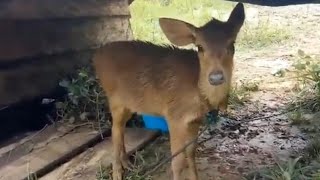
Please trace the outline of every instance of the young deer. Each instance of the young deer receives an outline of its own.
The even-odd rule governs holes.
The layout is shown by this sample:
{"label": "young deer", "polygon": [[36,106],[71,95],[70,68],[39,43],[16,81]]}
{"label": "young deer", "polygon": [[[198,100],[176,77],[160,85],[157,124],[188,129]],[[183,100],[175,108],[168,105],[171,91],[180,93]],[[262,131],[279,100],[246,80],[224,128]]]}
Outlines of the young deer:
{"label": "young deer", "polygon": [[[242,3],[238,3],[231,13],[229,18],[225,23],[214,18],[202,27],[196,27],[186,22],[167,18],[160,18],[159,22],[162,29],[169,41],[178,46],[184,46],[192,43],[197,46],[198,51],[182,49],[171,46],[160,46],[145,42],[134,41],[112,42],[97,50],[93,60],[97,75],[108,98],[110,111],[113,117],[112,135],[114,159],[113,166],[113,180],[123,180],[123,168],[128,168],[130,164],[127,157],[124,142],[124,131],[126,122],[134,112],[166,116],[169,126],[171,149],[172,154],[182,149],[188,142],[196,137],[203,118],[206,112],[226,106],[233,68],[234,44],[238,33],[243,24],[245,18],[244,7]],[[195,153],[196,143],[185,149],[184,153],[181,153],[172,160],[173,180],[179,180],[183,170],[188,167],[190,174],[188,178],[194,180],[198,179],[195,161]]]}

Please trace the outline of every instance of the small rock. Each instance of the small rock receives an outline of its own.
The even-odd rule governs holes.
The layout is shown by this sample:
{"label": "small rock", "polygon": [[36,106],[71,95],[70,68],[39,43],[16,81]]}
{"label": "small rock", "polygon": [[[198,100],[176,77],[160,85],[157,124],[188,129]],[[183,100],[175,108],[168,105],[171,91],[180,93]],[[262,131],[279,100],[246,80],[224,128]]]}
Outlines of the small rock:
{"label": "small rock", "polygon": [[223,138],[227,136],[226,135],[224,132],[220,132],[220,136]]}
{"label": "small rock", "polygon": [[265,155],[267,155],[267,158],[272,158],[272,154],[269,153]]}
{"label": "small rock", "polygon": [[75,121],[75,117],[73,116],[69,118],[68,122],[71,124],[73,124]]}
{"label": "small rock", "polygon": [[264,133],[264,130],[263,129],[259,129],[258,132],[260,133]]}
{"label": "small rock", "polygon": [[249,152],[252,153],[258,154],[258,149],[254,147],[250,147]]}
{"label": "small rock", "polygon": [[239,135],[233,132],[230,132],[228,135],[229,138],[232,139],[238,139],[239,137]]}
{"label": "small rock", "polygon": [[303,119],[307,120],[311,120],[315,117],[314,116],[313,114],[304,114],[303,117]]}
{"label": "small rock", "polygon": [[256,130],[252,131],[254,130],[250,130],[248,134],[247,133],[248,137],[253,138],[259,135],[259,132]]}
{"label": "small rock", "polygon": [[80,118],[82,121],[86,120],[88,113],[86,112],[84,112],[80,114]]}
{"label": "small rock", "polygon": [[244,173],[245,171],[246,170],[242,167],[237,167],[237,171],[240,173]]}
{"label": "small rock", "polygon": [[249,124],[253,125],[257,125],[262,123],[262,121],[260,120],[256,120],[249,123]]}
{"label": "small rock", "polygon": [[248,127],[240,127],[239,130],[240,134],[246,134],[244,133],[248,131]]}

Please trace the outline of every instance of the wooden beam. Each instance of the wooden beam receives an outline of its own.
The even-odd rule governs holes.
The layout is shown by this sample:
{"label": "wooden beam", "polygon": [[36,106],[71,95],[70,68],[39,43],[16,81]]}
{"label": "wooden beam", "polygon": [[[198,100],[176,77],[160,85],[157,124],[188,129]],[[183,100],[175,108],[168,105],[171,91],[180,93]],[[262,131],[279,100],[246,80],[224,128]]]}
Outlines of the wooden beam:
{"label": "wooden beam", "polygon": [[[112,161],[112,144],[110,136],[110,130],[106,130],[101,133],[106,137],[102,141],[100,132],[92,130],[90,125],[89,125],[76,128],[71,131],[67,130],[62,136],[54,133],[45,139],[40,139],[38,143],[35,138],[31,150],[27,153],[23,152],[26,150],[20,148],[24,155],[12,161],[8,161],[0,169],[0,180],[28,180],[28,173],[32,173],[36,174],[38,178],[45,179],[65,180],[66,179],[81,179],[86,180],[94,178],[98,169],[100,160],[104,161],[104,164],[109,165]],[[150,131],[137,128],[127,128],[125,132],[125,143],[129,154],[132,153],[141,148],[160,134],[155,131]],[[78,178],[76,173],[71,173],[78,170],[80,167],[85,176]]]}
{"label": "wooden beam", "polygon": [[[90,149],[89,149],[58,168],[39,179],[42,180],[66,180],[70,179],[85,180],[91,180],[95,179],[98,171],[101,166],[107,167],[111,165],[113,159],[112,154],[112,145],[111,138],[107,138],[107,139]],[[125,137],[125,145],[127,149],[128,153],[126,154],[131,154],[140,149],[159,135],[157,132],[150,131],[142,129],[135,129],[131,128],[126,130]]]}
{"label": "wooden beam", "polygon": [[90,65],[90,60],[92,55],[92,51],[79,51],[75,52],[65,53],[60,54],[41,56],[35,58],[31,58],[21,59],[14,61],[13,60],[7,63],[0,63],[0,107],[6,106],[11,104],[16,103],[22,100],[28,100],[34,97],[38,97],[45,96],[52,92],[58,85],[59,81],[67,76],[74,75],[72,74],[76,73],[77,68]]}
{"label": "wooden beam", "polygon": [[[17,180],[28,179],[28,173],[35,172],[38,176],[42,176],[68,160],[81,153],[86,149],[91,146],[96,144],[101,139],[100,132],[94,131],[88,127],[82,127],[63,136],[58,138],[54,138],[48,143],[43,146],[34,149],[28,154],[6,165],[0,169],[0,179],[11,180]],[[104,136],[110,135],[110,130],[103,132]],[[37,147],[38,143],[33,146]]]}
{"label": "wooden beam", "polygon": [[127,40],[131,38],[131,31],[129,21],[129,19],[124,17],[106,17],[102,18],[92,18],[52,20],[13,21],[0,21],[0,63],[25,57],[33,57],[42,54],[53,54],[71,50],[86,50],[92,47],[98,46],[112,41],[121,40]]}
{"label": "wooden beam", "polygon": [[0,3],[0,19],[10,20],[15,19],[23,20],[38,19],[64,18],[92,17],[110,16],[119,15],[129,15],[128,0],[26,0],[2,0]]}

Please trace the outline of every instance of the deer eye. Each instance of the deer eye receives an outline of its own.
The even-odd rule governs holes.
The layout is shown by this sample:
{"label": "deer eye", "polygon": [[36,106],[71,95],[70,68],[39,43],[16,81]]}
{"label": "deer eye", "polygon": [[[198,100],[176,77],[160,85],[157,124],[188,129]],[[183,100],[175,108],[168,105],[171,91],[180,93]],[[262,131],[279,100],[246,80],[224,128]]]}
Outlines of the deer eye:
{"label": "deer eye", "polygon": [[228,49],[228,53],[233,55],[235,53],[235,49],[234,44],[236,42],[232,42],[229,46]]}
{"label": "deer eye", "polygon": [[203,52],[203,47],[201,45],[197,45],[198,52]]}

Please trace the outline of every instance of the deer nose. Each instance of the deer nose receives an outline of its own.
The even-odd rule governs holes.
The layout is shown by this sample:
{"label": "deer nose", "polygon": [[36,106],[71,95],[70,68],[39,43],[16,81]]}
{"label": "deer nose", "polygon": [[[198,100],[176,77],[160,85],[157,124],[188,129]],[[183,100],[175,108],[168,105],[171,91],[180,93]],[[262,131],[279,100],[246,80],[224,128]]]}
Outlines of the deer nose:
{"label": "deer nose", "polygon": [[223,83],[224,83],[224,76],[222,72],[223,71],[217,71],[215,72],[211,72],[209,75],[209,83],[212,85],[217,86],[215,85],[219,85]]}

